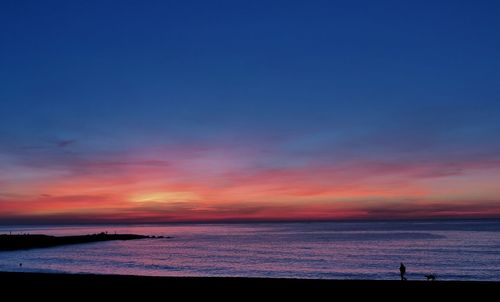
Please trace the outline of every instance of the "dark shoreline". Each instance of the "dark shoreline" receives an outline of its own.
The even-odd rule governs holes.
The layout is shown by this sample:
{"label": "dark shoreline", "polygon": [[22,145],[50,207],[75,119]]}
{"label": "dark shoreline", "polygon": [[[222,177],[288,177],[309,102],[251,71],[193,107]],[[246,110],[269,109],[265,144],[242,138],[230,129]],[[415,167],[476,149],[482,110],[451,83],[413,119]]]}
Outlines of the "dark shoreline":
{"label": "dark shoreline", "polygon": [[437,297],[449,298],[454,297],[476,297],[486,295],[497,295],[500,290],[500,282],[458,281],[426,281],[342,280],[284,279],[264,278],[220,277],[165,277],[110,275],[1,272],[0,272],[0,284],[11,292],[26,289],[32,290],[42,297],[66,297],[65,292],[77,293],[84,296],[97,294],[118,297],[127,297],[138,296],[146,298],[160,296],[157,300],[169,300],[173,297],[198,297],[222,299],[259,298],[274,296],[293,298],[301,297],[316,298],[323,300],[335,300],[334,297],[367,297],[371,299],[375,297],[381,297],[388,300],[420,298],[427,298],[433,300]]}
{"label": "dark shoreline", "polygon": [[16,235],[0,235],[0,251],[9,251],[42,248],[79,244],[118,240],[133,240],[153,238],[166,238],[162,236],[150,236],[131,234],[114,234],[100,233],[98,234],[70,236],[56,236],[28,234]]}

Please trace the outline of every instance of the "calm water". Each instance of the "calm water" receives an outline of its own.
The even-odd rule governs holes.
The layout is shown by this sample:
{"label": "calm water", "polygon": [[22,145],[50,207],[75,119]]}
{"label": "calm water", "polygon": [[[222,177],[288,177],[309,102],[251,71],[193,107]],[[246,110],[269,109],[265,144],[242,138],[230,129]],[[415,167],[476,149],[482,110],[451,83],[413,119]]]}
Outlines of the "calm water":
{"label": "calm water", "polygon": [[56,227],[0,227],[0,233],[34,233],[60,235],[97,233],[102,231],[151,235],[173,236],[173,239],[150,239],[130,241],[119,241],[10,252],[0,252],[0,271],[27,271],[181,276],[238,276],[339,279],[397,279],[399,263],[404,262],[407,267],[408,279],[424,279],[423,274],[434,273],[442,280],[500,280],[500,220],[485,220],[481,221],[364,222],[298,223],[240,224],[128,226]]}

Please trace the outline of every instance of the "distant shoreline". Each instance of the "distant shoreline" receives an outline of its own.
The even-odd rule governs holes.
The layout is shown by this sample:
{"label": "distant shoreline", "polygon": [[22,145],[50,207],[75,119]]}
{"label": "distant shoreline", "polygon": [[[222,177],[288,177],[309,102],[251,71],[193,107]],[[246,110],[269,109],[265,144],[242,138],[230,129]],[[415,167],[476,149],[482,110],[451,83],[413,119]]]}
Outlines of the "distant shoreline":
{"label": "distant shoreline", "polygon": [[150,236],[131,234],[108,234],[103,232],[102,233],[86,235],[68,236],[54,236],[34,234],[12,234],[14,235],[6,234],[0,235],[0,251],[10,251],[53,247],[65,245],[69,245],[118,240],[136,240],[141,239],[166,238],[162,236]]}
{"label": "distant shoreline", "polygon": [[227,277],[164,277],[113,275],[30,273],[13,272],[0,272],[0,284],[9,291],[25,289],[35,290],[40,296],[55,297],[67,297],[61,289],[85,295],[100,293],[112,295],[116,297],[128,297],[132,295],[156,297],[159,293],[162,297],[176,297],[177,293],[184,297],[195,297],[200,295],[205,298],[212,297],[219,299],[223,298],[252,297],[267,297],[271,294],[281,297],[326,297],[330,298],[342,296],[357,297],[383,297],[389,299],[401,298],[426,297],[430,298],[469,295],[497,294],[500,290],[500,282],[486,281],[414,281],[354,280],[290,279]]}

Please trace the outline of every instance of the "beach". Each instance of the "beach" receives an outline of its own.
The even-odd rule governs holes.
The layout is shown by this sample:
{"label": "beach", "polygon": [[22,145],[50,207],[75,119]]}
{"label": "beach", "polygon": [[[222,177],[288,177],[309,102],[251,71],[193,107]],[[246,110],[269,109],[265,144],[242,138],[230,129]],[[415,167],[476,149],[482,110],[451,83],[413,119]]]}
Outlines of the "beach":
{"label": "beach", "polygon": [[77,296],[81,298],[103,295],[119,298],[141,297],[147,299],[167,301],[174,297],[190,298],[200,296],[204,299],[235,300],[254,298],[278,297],[282,298],[306,298],[310,300],[334,300],[338,297],[358,298],[362,297],[375,298],[382,298],[386,300],[401,300],[417,298],[426,298],[430,299],[456,297],[470,297],[496,295],[500,290],[500,282],[454,281],[441,281],[335,280],[290,279],[268,278],[241,278],[187,277],[158,277],[111,275],[70,274],[23,273],[0,272],[0,282],[4,293],[15,293],[24,294],[28,291],[36,294],[38,298],[71,298]]}
{"label": "beach", "polygon": [[[0,285],[4,292],[22,295],[34,293],[40,298],[67,299],[75,297],[93,299],[104,295],[115,298],[136,298],[151,300],[169,300],[175,297],[225,300],[260,299],[277,296],[281,299],[334,300],[339,297],[392,300],[419,299],[444,299],[495,295],[500,291],[496,255],[498,221],[465,222],[458,224],[454,222],[354,223],[199,225],[158,226],[96,227],[12,228],[15,233],[46,233],[51,236],[29,235],[4,235],[5,239],[21,239],[31,249],[0,252]],[[40,243],[40,238],[66,244],[69,238],[74,243],[42,248],[32,248]],[[405,260],[408,281],[399,281],[399,259]],[[437,272],[435,281],[426,281],[426,272]],[[101,236],[76,236],[83,233],[97,233]],[[112,235],[98,233],[102,229],[108,230]],[[464,241],[474,235],[474,241]]]}

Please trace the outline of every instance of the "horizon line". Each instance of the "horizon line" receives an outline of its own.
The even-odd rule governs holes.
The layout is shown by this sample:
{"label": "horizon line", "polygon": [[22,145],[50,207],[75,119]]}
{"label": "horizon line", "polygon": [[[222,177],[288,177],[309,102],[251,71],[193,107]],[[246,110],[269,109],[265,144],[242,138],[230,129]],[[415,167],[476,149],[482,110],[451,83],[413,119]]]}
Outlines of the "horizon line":
{"label": "horizon line", "polygon": [[314,220],[300,219],[281,220],[275,219],[251,220],[238,219],[216,220],[201,220],[197,221],[191,220],[182,221],[144,222],[111,221],[105,222],[103,221],[70,223],[66,222],[53,222],[41,221],[10,223],[5,224],[0,221],[0,227],[17,226],[73,226],[126,225],[170,225],[193,224],[245,224],[290,223],[340,223],[363,222],[367,223],[374,222],[409,222],[432,221],[462,221],[495,220],[500,220],[500,216],[498,217],[433,217],[411,218],[391,218],[369,219],[356,218],[340,219],[312,219]]}

